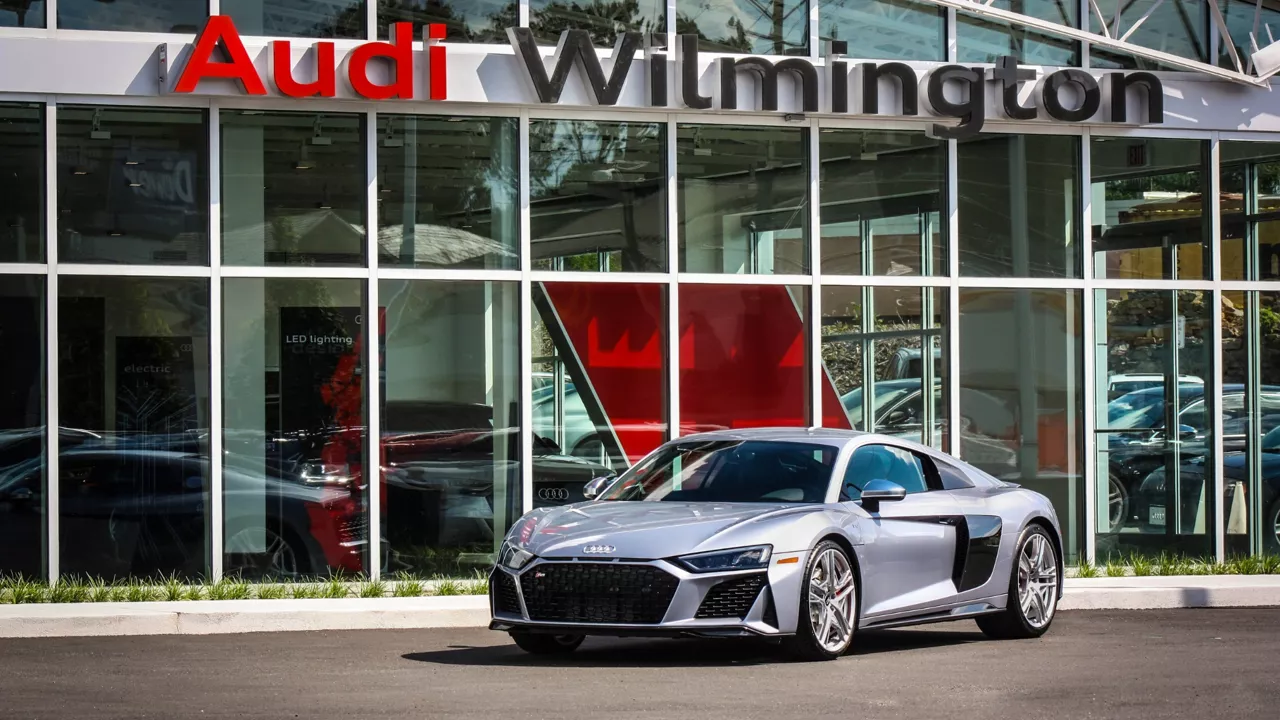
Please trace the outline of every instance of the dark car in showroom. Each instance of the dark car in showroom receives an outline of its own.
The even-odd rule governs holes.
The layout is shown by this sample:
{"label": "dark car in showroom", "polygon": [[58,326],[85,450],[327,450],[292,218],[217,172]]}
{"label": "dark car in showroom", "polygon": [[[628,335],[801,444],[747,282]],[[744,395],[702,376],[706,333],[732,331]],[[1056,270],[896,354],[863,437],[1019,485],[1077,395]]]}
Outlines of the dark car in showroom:
{"label": "dark car in showroom", "polygon": [[[1263,548],[1267,553],[1280,553],[1280,424],[1262,436],[1259,445],[1260,494],[1255,505],[1263,510],[1261,523]],[[1174,521],[1169,507],[1168,474],[1164,466],[1155,469],[1143,480],[1135,497],[1135,513],[1144,532],[1165,533]],[[1245,503],[1238,510],[1238,517],[1243,518],[1254,512],[1247,449],[1240,447],[1223,454],[1224,492],[1224,518],[1231,524],[1235,503]],[[1212,469],[1206,471],[1206,456],[1202,455],[1183,462],[1179,473],[1179,508],[1177,532],[1182,533],[1194,532],[1207,476],[1211,478]]]}
{"label": "dark car in showroom", "polygon": [[[1167,432],[1169,407],[1162,387],[1148,388],[1125,394],[1109,403],[1107,429],[1109,522],[1111,528],[1147,525],[1149,520],[1145,504],[1135,500],[1143,484],[1153,472],[1166,469],[1174,457],[1181,464],[1203,461],[1211,445],[1212,417],[1205,412],[1204,385],[1185,383],[1178,387],[1177,417],[1172,436]],[[1223,417],[1223,446],[1226,453],[1243,450],[1248,433],[1248,415],[1246,411],[1246,388],[1242,383],[1224,384],[1219,409]],[[1261,388],[1259,413],[1263,433],[1280,423],[1280,386],[1266,385]]]}

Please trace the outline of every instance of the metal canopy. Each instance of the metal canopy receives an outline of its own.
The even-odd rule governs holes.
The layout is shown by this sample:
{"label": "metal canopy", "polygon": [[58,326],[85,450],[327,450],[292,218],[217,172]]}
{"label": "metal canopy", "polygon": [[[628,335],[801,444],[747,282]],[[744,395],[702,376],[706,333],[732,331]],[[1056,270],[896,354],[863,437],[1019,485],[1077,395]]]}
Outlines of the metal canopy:
{"label": "metal canopy", "polygon": [[996,0],[924,0],[929,3],[955,9],[962,12],[1085,42],[1101,47],[1126,52],[1166,65],[1249,85],[1266,87],[1271,76],[1280,71],[1280,43],[1274,42],[1271,28],[1260,23],[1263,0],[1255,0],[1254,26],[1250,34],[1251,54],[1247,61],[1241,58],[1231,37],[1219,5],[1222,0],[1204,0],[1208,5],[1213,25],[1221,36],[1234,65],[1234,69],[1183,57],[1129,42],[1129,38],[1164,4],[1164,0],[1158,0],[1141,16],[1126,24],[1121,17],[1122,2],[1117,2],[1116,11],[1109,23],[1098,4],[1098,0],[1088,0],[1090,9],[1102,26],[1102,32],[1098,33],[995,7]]}

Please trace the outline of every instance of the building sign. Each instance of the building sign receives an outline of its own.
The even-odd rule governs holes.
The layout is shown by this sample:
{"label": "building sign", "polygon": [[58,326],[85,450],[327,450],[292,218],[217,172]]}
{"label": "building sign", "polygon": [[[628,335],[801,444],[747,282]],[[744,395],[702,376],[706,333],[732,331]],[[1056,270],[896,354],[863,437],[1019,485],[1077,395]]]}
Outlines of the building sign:
{"label": "building sign", "polygon": [[[954,120],[955,124],[933,123],[931,135],[959,139],[977,134],[991,113],[1015,120],[1130,123],[1129,101],[1145,103],[1145,124],[1161,124],[1164,118],[1163,84],[1149,72],[1092,72],[1068,67],[1044,75],[1006,55],[991,67],[890,62],[852,62],[846,58],[847,44],[836,40],[822,61],[799,57],[776,59],[720,55],[701,57],[697,35],[678,35],[676,58],[660,43],[637,32],[622,32],[610,56],[602,60],[586,30],[564,30],[554,54],[545,59],[529,28],[517,27],[506,30],[514,53],[487,56],[515,64],[511,72],[524,78],[529,91],[521,102],[560,104],[575,67],[591,104],[617,107],[630,78],[639,77],[645,86],[643,107],[707,110],[780,112],[785,90],[790,93],[787,105],[802,113],[921,116],[921,94],[927,115]],[[207,81],[231,82],[245,95],[269,95],[268,82],[284,97],[338,97],[340,70],[355,99],[449,101],[449,69],[444,25],[427,25],[422,38],[426,63],[419,63],[411,23],[393,23],[390,42],[359,43],[340,61],[334,41],[312,43],[309,77],[298,79],[291,40],[270,40],[265,74],[259,70],[229,17],[212,15],[170,77],[168,46],[161,46],[161,87],[176,93],[197,93]],[[709,70],[714,91],[704,95],[703,84]],[[749,104],[742,101],[749,84],[755,97]],[[418,78],[419,64],[426,64],[425,78]],[[895,103],[883,103],[887,91]]]}

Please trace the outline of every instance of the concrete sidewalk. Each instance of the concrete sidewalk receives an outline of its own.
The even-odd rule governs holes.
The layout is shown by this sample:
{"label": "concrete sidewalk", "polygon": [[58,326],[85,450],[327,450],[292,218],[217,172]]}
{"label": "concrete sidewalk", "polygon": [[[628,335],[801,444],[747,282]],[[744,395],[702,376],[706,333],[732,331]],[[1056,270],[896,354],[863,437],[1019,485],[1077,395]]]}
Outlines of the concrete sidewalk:
{"label": "concrete sidewalk", "polygon": [[[48,637],[145,635],[196,635],[263,632],[332,630],[482,627],[490,622],[487,596],[412,597],[408,598],[208,601],[0,605],[0,637]],[[1191,576],[1067,579],[1061,610],[1152,609],[1207,607],[1257,607],[1280,606],[1280,575],[1252,576]]]}

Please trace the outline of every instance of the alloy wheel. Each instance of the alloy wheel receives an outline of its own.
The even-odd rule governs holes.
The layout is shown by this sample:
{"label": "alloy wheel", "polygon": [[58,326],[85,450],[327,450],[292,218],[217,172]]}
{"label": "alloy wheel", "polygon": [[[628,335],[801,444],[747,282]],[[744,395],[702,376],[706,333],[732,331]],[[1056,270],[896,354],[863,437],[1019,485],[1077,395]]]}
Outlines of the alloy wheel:
{"label": "alloy wheel", "polygon": [[1022,546],[1018,559],[1018,598],[1025,621],[1037,630],[1047,626],[1052,619],[1056,608],[1058,581],[1058,571],[1055,554],[1047,537],[1039,533],[1030,535]]}
{"label": "alloy wheel", "polygon": [[225,541],[226,552],[237,559],[229,563],[228,571],[235,573],[246,579],[280,579],[299,576],[298,560],[292,547],[280,534],[270,529],[263,530],[262,542],[260,545],[252,540],[252,530],[246,529],[233,535]]}
{"label": "alloy wheel", "polygon": [[847,646],[851,638],[856,620],[856,599],[854,573],[847,557],[836,548],[828,547],[823,551],[811,568],[808,589],[808,602],[810,625],[815,639],[819,645],[829,652],[840,652]]}
{"label": "alloy wheel", "polygon": [[1109,527],[1112,532],[1117,532],[1126,519],[1125,515],[1127,503],[1125,491],[1119,482],[1114,478],[1109,478],[1108,487],[1108,505]]}

